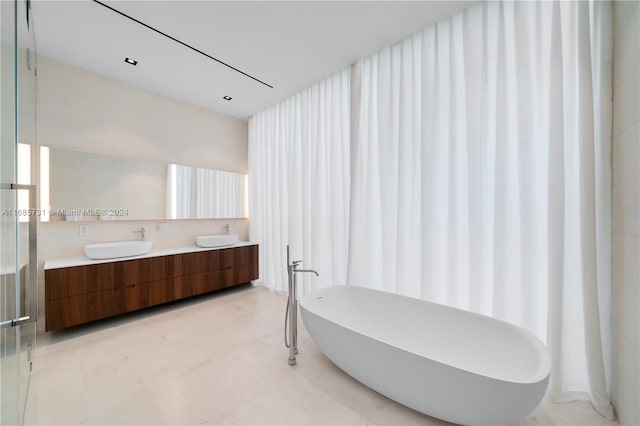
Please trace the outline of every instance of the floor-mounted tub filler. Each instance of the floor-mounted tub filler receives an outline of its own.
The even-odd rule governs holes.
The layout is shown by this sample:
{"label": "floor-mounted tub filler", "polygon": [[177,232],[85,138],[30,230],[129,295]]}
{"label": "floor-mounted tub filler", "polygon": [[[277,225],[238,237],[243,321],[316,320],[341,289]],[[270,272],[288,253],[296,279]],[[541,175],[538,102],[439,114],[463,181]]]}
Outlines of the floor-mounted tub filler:
{"label": "floor-mounted tub filler", "polygon": [[429,302],[375,290],[352,286],[337,286],[322,289],[305,296],[300,302],[302,318],[309,333],[324,354],[340,368],[365,385],[402,404],[425,414],[451,422],[470,425],[503,425],[515,423],[537,407],[546,392],[551,366],[550,356],[545,346],[530,332],[502,321],[473,313]]}
{"label": "floor-mounted tub filler", "polygon": [[319,277],[318,271],[307,269],[297,269],[302,262],[301,260],[291,261],[290,254],[289,244],[286,247],[287,266],[288,280],[288,296],[284,326],[284,339],[285,345],[289,350],[289,356],[288,363],[291,367],[297,364],[296,357],[298,353],[297,340],[297,310],[298,302],[296,290],[297,288],[297,273],[312,273]]}

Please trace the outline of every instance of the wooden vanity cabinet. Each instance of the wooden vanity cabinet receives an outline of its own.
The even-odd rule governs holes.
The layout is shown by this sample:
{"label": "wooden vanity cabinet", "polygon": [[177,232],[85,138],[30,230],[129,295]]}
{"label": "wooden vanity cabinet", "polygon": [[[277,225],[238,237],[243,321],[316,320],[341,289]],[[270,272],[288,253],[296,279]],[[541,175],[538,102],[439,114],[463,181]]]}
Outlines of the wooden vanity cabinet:
{"label": "wooden vanity cabinet", "polygon": [[46,331],[52,331],[189,297],[248,282],[258,278],[258,245],[245,246],[177,254],[45,270],[45,305]]}

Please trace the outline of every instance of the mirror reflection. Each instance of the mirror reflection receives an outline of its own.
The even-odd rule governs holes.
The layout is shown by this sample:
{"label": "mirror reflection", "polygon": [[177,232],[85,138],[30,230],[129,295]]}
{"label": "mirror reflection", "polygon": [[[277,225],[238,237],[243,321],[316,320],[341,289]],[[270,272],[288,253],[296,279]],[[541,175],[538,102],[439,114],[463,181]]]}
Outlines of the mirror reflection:
{"label": "mirror reflection", "polygon": [[226,218],[243,217],[243,185],[244,175],[235,173],[172,164],[168,166],[167,191],[167,217],[172,219],[195,218]]}
{"label": "mirror reflection", "polygon": [[41,154],[41,175],[49,177],[48,201],[44,192],[41,206],[49,206],[50,220],[131,220],[246,218],[246,195],[247,175],[237,173],[173,164],[167,164],[149,161],[126,159],[89,153],[42,147]]}

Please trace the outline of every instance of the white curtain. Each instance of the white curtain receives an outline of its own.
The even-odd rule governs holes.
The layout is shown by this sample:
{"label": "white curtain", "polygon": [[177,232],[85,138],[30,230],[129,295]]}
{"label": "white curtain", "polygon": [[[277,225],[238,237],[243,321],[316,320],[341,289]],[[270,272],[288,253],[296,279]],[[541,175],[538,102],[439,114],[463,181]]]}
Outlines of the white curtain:
{"label": "white curtain", "polygon": [[196,197],[195,218],[235,218],[243,216],[243,175],[239,173],[228,172],[201,168],[195,168],[195,175]]}
{"label": "white curtain", "polygon": [[557,400],[574,398],[587,391],[600,414],[613,418],[607,390],[610,272],[610,222],[611,10],[607,2],[488,2],[475,6],[353,66],[352,155],[348,282],[438,302],[496,317],[529,329],[546,342],[554,358],[549,396]]}
{"label": "white curtain", "polygon": [[[556,401],[589,397],[598,411],[607,418],[613,417],[608,395],[610,276],[611,3],[607,2],[482,2],[351,67],[350,137],[326,138],[310,143],[312,114],[300,94],[250,118],[249,146],[252,188],[251,238],[261,244],[261,278],[266,285],[282,290],[286,280],[282,247],[288,242],[305,249],[304,260],[333,272],[323,283],[371,287],[471,310],[517,324],[535,333],[551,350],[553,365],[548,396]],[[328,185],[307,162],[320,162],[323,170],[340,170],[340,177]],[[349,221],[319,222],[318,207],[333,217],[347,215]],[[322,250],[310,249],[328,238],[342,250],[323,243]],[[303,153],[300,169],[291,163],[301,149]],[[350,193],[348,202],[327,204],[327,200],[340,199]],[[325,151],[344,153],[326,157]],[[348,242],[343,241],[343,232],[349,232]]]}
{"label": "white curtain", "polygon": [[286,260],[286,245],[290,244],[292,260],[303,260],[303,265],[317,270],[321,276],[312,279],[307,275],[302,275],[300,295],[312,288],[346,283],[348,228],[349,178],[349,112],[349,71],[345,70],[251,117],[249,123],[250,215],[250,239],[260,244],[260,283],[280,291],[287,291]]}
{"label": "white curtain", "polygon": [[167,200],[166,204],[167,218],[174,219],[184,218],[188,219],[201,218],[236,218],[244,216],[244,181],[245,175],[238,173],[192,167],[173,164],[169,164],[167,176]]}
{"label": "white curtain", "polygon": [[189,219],[194,217],[195,205],[195,178],[192,167],[173,164],[169,164],[167,176],[167,218],[172,219]]}

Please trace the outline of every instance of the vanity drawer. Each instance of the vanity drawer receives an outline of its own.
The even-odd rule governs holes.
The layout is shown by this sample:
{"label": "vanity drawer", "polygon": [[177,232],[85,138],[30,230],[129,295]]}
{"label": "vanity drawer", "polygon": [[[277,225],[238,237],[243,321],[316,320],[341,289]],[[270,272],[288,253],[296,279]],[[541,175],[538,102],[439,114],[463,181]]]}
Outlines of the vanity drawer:
{"label": "vanity drawer", "polygon": [[196,273],[200,273],[214,271],[221,269],[221,257],[220,250],[210,250],[212,251],[207,251],[188,253],[180,255],[181,257],[183,275],[188,275]]}
{"label": "vanity drawer", "polygon": [[150,258],[150,269],[152,281],[156,281],[166,279],[180,277],[182,274],[182,255],[171,255],[167,256],[162,256]]}
{"label": "vanity drawer", "polygon": [[47,331],[55,330],[81,324],[116,315],[126,312],[124,301],[124,296],[125,290],[107,290],[105,291],[95,292],[47,301],[45,313]]}
{"label": "vanity drawer", "polygon": [[46,270],[45,273],[45,299],[50,300],[79,295],[116,287],[114,279],[114,263],[101,264]]}
{"label": "vanity drawer", "polygon": [[258,278],[258,263],[254,262],[241,265],[235,265],[227,268],[223,270],[223,275],[224,287],[228,287],[240,284],[245,283]]}
{"label": "vanity drawer", "polygon": [[125,289],[124,296],[124,303],[125,311],[129,312],[168,302],[182,298],[182,294],[181,277],[175,277],[138,284],[132,287]]}
{"label": "vanity drawer", "polygon": [[214,271],[211,271],[183,276],[182,285],[182,297],[188,297],[224,288],[222,276],[222,271],[218,270]]}
{"label": "vanity drawer", "polygon": [[258,248],[257,244],[252,246],[247,246],[220,250],[222,257],[222,269],[226,269],[232,266],[239,265],[243,265],[251,263],[258,263]]}

